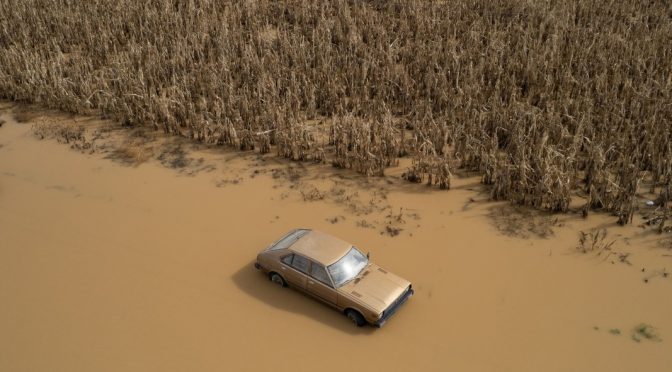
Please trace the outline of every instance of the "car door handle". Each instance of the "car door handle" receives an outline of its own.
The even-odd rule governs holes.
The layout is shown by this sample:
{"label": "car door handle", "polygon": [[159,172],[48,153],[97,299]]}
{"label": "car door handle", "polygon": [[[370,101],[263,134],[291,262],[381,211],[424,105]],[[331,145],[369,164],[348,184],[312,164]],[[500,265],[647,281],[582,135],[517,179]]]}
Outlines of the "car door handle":
{"label": "car door handle", "polygon": [[315,284],[314,281],[310,280],[308,280],[308,284]]}
{"label": "car door handle", "polygon": [[281,267],[282,270],[286,270],[286,267],[282,266]]}

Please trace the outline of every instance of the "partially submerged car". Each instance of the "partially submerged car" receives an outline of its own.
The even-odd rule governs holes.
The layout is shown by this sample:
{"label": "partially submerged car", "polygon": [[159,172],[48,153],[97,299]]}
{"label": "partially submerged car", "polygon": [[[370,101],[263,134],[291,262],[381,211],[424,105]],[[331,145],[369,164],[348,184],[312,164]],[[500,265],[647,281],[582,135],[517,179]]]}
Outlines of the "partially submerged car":
{"label": "partially submerged car", "polygon": [[385,323],[414,292],[411,283],[370,262],[368,256],[349,243],[322,232],[308,229],[297,229],[290,232],[258,254],[255,267],[267,274],[271,281],[283,287],[290,286],[300,290],[322,301],[344,313],[354,324],[360,327],[368,323],[380,327]]}

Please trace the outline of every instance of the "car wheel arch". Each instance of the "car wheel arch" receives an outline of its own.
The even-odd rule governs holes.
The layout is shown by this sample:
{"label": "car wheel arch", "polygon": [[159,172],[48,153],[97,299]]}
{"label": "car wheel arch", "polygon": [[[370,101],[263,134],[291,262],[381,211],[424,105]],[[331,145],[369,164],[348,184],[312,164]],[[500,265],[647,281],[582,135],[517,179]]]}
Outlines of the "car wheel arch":
{"label": "car wheel arch", "polygon": [[359,327],[361,327],[367,324],[368,322],[360,310],[356,309],[357,308],[347,307],[343,312],[344,314],[350,318],[350,313],[354,313],[356,317],[352,320],[356,319],[360,319],[359,320],[355,320],[355,324]]}
{"label": "car wheel arch", "polygon": [[268,274],[268,276],[269,280],[273,281],[273,276],[276,275],[280,277],[282,281],[282,286],[287,288],[288,284],[285,278],[279,273],[275,271],[270,271]]}
{"label": "car wheel arch", "polygon": [[347,315],[349,311],[353,311],[356,312],[363,317],[364,317],[364,312],[363,312],[359,309],[351,306],[344,309],[343,309],[342,313],[345,315]]}

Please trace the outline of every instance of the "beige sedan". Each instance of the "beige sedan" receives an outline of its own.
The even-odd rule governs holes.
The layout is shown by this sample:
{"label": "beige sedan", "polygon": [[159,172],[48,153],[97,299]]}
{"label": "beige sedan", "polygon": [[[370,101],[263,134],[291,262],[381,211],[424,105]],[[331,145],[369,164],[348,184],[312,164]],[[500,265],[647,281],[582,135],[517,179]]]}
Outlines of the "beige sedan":
{"label": "beige sedan", "polygon": [[306,229],[297,229],[291,231],[276,242],[258,254],[255,267],[267,274],[271,281],[281,286],[290,286],[300,290],[320,300],[344,313],[353,323],[360,327],[369,323],[379,327],[385,323],[414,292],[411,283],[370,262],[367,256],[349,243],[322,232]]}

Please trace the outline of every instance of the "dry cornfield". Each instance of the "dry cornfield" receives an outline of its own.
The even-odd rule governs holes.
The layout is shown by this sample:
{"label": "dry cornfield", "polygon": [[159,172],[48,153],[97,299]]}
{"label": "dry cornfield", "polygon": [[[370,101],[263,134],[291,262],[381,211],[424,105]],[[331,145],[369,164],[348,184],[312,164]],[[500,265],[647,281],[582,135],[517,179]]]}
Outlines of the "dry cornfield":
{"label": "dry cornfield", "polygon": [[145,126],[208,143],[277,154],[296,161],[322,161],[370,175],[380,175],[402,155],[414,158],[405,178],[449,188],[451,175],[457,168],[480,172],[484,184],[492,185],[493,198],[555,211],[567,211],[574,194],[587,198],[584,213],[597,208],[615,213],[622,224],[629,222],[636,209],[636,192],[644,180],[659,197],[656,203],[666,211],[672,179],[672,4],[662,1],[533,0],[485,1],[320,1],[298,0],[282,2],[267,0],[225,1],[0,0],[0,98],[37,103],[70,112],[99,112],[128,126]]}

